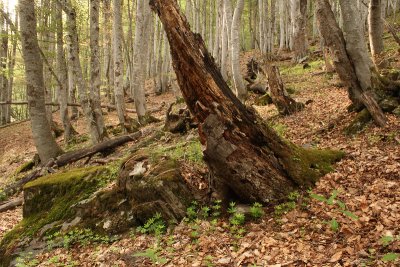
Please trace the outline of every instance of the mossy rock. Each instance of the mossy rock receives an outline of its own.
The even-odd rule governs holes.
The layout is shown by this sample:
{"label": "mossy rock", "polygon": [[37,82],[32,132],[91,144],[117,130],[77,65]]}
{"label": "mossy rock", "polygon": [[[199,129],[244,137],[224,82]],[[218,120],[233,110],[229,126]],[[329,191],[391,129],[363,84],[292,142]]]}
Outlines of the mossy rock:
{"label": "mossy rock", "polygon": [[52,225],[52,228],[59,228],[63,222],[74,216],[75,212],[73,206],[80,201],[87,198],[94,192],[106,184],[112,175],[110,170],[106,167],[87,167],[42,177],[25,185],[24,192],[23,220],[12,230],[6,234],[0,244],[0,266],[7,266],[13,254],[18,247],[28,245],[31,239],[36,236],[44,228],[52,230],[46,226]]}
{"label": "mossy rock", "polygon": [[359,112],[355,118],[349,126],[345,128],[344,133],[347,135],[354,135],[362,131],[369,122],[371,121],[372,117],[368,110],[366,109],[364,109],[360,112]]}
{"label": "mossy rock", "polygon": [[379,104],[383,111],[387,112],[391,112],[396,109],[399,106],[399,102],[396,98],[392,97],[388,97],[381,101]]}

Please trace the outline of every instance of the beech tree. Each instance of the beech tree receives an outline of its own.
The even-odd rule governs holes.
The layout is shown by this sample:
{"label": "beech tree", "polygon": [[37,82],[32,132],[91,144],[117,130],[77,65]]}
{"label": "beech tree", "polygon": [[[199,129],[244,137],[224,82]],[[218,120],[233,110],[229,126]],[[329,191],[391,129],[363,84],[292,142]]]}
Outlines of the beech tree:
{"label": "beech tree", "polygon": [[43,163],[47,163],[51,158],[55,158],[62,153],[62,151],[56,142],[51,132],[50,126],[46,116],[45,97],[43,71],[43,63],[40,54],[37,36],[36,23],[35,6],[34,1],[28,0],[20,0],[19,2],[21,31],[22,51],[25,64],[28,102],[28,106],[31,119],[31,123],[33,138],[40,158]]}
{"label": "beech tree", "polygon": [[383,29],[382,6],[382,0],[370,0],[368,21],[369,27],[369,36],[371,52],[374,59],[378,55],[383,52],[384,48],[383,41]]}

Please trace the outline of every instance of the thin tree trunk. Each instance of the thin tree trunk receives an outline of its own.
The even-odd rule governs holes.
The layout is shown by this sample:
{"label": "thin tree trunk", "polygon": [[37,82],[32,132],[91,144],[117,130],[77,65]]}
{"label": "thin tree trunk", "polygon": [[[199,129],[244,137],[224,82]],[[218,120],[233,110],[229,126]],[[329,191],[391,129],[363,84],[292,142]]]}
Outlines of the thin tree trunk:
{"label": "thin tree trunk", "polygon": [[56,157],[62,153],[62,151],[56,142],[52,134],[46,115],[44,84],[43,71],[43,65],[39,50],[36,27],[36,21],[34,1],[28,0],[19,0],[21,30],[22,52],[24,57],[29,108],[33,138],[40,158],[43,163],[47,162],[52,158]]}
{"label": "thin tree trunk", "polygon": [[297,62],[303,58],[307,55],[307,45],[308,47],[307,40],[307,0],[291,0],[292,5],[291,10],[291,14],[293,33],[293,46],[292,48],[294,52],[294,56],[293,61]]}
{"label": "thin tree trunk", "polygon": [[60,116],[64,129],[64,141],[67,143],[72,137],[76,132],[73,127],[70,120],[68,109],[68,74],[65,57],[63,37],[63,32],[62,11],[61,6],[57,5],[55,10],[56,14],[55,17],[57,25],[57,65],[58,75],[60,82],[58,91],[59,91]]}
{"label": "thin tree trunk", "polygon": [[369,36],[371,52],[374,59],[382,53],[384,49],[383,38],[383,27],[382,8],[382,4],[381,0],[370,0],[368,21],[369,23]]}
{"label": "thin tree trunk", "polygon": [[90,0],[90,94],[91,106],[93,114],[97,128],[98,134],[100,137],[99,142],[107,138],[107,134],[102,112],[101,107],[100,91],[101,83],[100,57],[99,36],[99,22],[100,0]]}
{"label": "thin tree trunk", "polygon": [[232,72],[233,84],[234,84],[237,97],[242,101],[246,100],[247,92],[243,80],[241,73],[240,66],[240,31],[241,19],[244,8],[244,0],[238,0],[237,5],[235,9],[232,22],[231,33],[231,50]]}

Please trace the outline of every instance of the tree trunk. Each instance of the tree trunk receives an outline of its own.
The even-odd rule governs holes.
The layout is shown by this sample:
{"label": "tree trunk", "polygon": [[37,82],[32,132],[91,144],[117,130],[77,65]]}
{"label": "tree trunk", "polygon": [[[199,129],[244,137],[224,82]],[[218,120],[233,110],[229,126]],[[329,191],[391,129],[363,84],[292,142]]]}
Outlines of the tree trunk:
{"label": "tree trunk", "polygon": [[[383,126],[386,124],[386,119],[380,107],[374,98],[370,89],[366,88],[366,81],[365,80],[361,82],[356,70],[355,66],[357,63],[351,53],[346,50],[347,46],[343,33],[337,22],[328,0],[318,0],[317,3],[317,11],[316,11],[319,29],[326,46],[330,48],[335,58],[334,63],[337,72],[341,80],[345,83],[349,90],[349,96],[353,103],[362,103],[368,110],[378,125]],[[371,65],[368,63],[367,67]]]}
{"label": "tree trunk", "polygon": [[294,56],[293,61],[297,62],[303,58],[307,55],[307,45],[308,47],[307,40],[307,0],[291,0],[291,14],[293,34],[293,46],[292,48],[294,52]]}
{"label": "tree trunk", "polygon": [[28,0],[19,0],[21,30],[22,50],[25,66],[27,90],[29,110],[33,137],[39,156],[42,162],[46,162],[62,153],[62,151],[56,142],[52,134],[46,115],[45,98],[43,72],[43,65],[39,50],[36,27],[36,21],[34,1]]}
{"label": "tree trunk", "polygon": [[243,79],[240,68],[240,33],[241,17],[243,12],[244,6],[244,0],[238,0],[237,5],[235,9],[232,22],[231,33],[231,53],[232,73],[233,83],[237,97],[242,101],[246,100],[247,95],[247,91],[244,84]]}
{"label": "tree trunk", "polygon": [[100,58],[99,35],[99,22],[100,0],[90,0],[90,94],[91,106],[93,115],[101,141],[106,138],[107,138],[107,134],[101,108],[100,90],[101,82]]}
{"label": "tree trunk", "polygon": [[341,153],[329,151],[317,151],[305,150],[283,140],[256,115],[255,111],[244,106],[231,91],[218,70],[201,37],[190,31],[188,21],[182,16],[175,0],[151,0],[151,4],[154,10],[158,13],[166,31],[170,43],[174,69],[177,75],[177,79],[187,105],[199,124],[199,131],[201,142],[205,145],[204,158],[214,175],[212,182],[219,190],[228,189],[239,199],[249,202],[259,201],[266,203],[286,197],[288,193],[300,186],[308,186],[315,182],[319,176],[323,174],[330,161],[339,158]]}
{"label": "tree trunk", "polygon": [[270,93],[273,102],[277,108],[279,113],[282,115],[289,115],[298,111],[304,108],[304,104],[298,103],[290,97],[285,88],[282,80],[280,76],[279,70],[277,66],[272,65],[268,65],[266,69],[267,74]]}
{"label": "tree trunk", "polygon": [[383,39],[383,27],[382,8],[382,4],[381,0],[370,0],[369,9],[369,14],[368,18],[369,26],[369,36],[371,52],[374,59],[378,55],[383,52],[384,48]]}
{"label": "tree trunk", "polygon": [[150,17],[150,9],[147,0],[138,0],[137,9],[135,36],[134,69],[134,93],[135,105],[137,112],[139,122],[144,122],[146,115],[147,111],[145,95],[145,83],[146,58],[148,46],[146,42],[146,36],[145,29]]}
{"label": "tree trunk", "polygon": [[[7,72],[8,45],[8,25],[3,15],[0,18],[0,101],[7,101],[9,97],[8,86],[8,78],[6,74]],[[7,115],[9,112],[9,106],[3,106],[0,110],[0,125],[4,125],[7,124]],[[4,8],[2,5],[0,8]]]}
{"label": "tree trunk", "polygon": [[67,16],[68,40],[69,59],[69,63],[72,68],[72,74],[77,87],[81,104],[85,115],[87,127],[88,127],[92,142],[93,143],[98,143],[102,141],[106,137],[106,133],[102,126],[103,125],[98,125],[98,122],[92,101],[91,97],[87,91],[87,86],[84,77],[80,60],[79,49],[79,43],[76,16],[76,11],[72,6],[70,0],[58,0]]}
{"label": "tree trunk", "polygon": [[57,5],[55,10],[56,14],[55,17],[57,25],[57,62],[58,76],[60,81],[59,90],[60,117],[64,128],[64,141],[67,143],[72,137],[76,132],[71,123],[68,110],[68,74],[65,57],[64,51],[63,32],[62,11],[61,6]]}

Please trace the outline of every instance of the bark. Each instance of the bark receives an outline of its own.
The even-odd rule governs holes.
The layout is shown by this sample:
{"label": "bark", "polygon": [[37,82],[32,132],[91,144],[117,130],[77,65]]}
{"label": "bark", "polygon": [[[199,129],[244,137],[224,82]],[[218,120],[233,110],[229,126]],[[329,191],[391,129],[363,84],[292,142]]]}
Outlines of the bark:
{"label": "bark", "polygon": [[294,56],[293,61],[298,62],[307,55],[307,45],[308,47],[307,40],[307,0],[291,0],[292,5],[291,10],[291,14],[293,33],[293,46]]}
{"label": "bark", "polygon": [[[7,72],[8,45],[8,26],[4,17],[5,16],[1,16],[0,19],[0,101],[7,101],[9,97],[8,84],[8,78],[6,74]],[[8,124],[7,119],[9,112],[9,106],[3,106],[0,110],[0,125]],[[0,8],[4,8],[1,5]]]}
{"label": "bark", "polygon": [[3,212],[10,210],[22,205],[23,203],[23,198],[21,197],[19,198],[18,198],[8,202],[1,205],[0,206],[0,213]]}
{"label": "bark", "polygon": [[57,33],[57,67],[58,75],[60,82],[58,91],[59,91],[60,116],[64,129],[64,141],[68,142],[76,132],[71,123],[69,115],[68,106],[68,73],[66,63],[65,55],[63,45],[64,45],[63,38],[63,32],[62,11],[61,6],[57,5],[56,11]]}
{"label": "bark", "polygon": [[29,0],[20,0],[19,4],[20,12],[22,51],[25,64],[26,80],[27,87],[28,105],[31,121],[32,132],[35,145],[37,149],[40,159],[44,162],[46,162],[62,153],[61,149],[56,142],[52,134],[46,115],[43,70],[43,65],[39,50],[36,27],[36,19],[34,2]]}
{"label": "bark", "polygon": [[277,66],[272,65],[268,65],[266,69],[267,74],[270,93],[273,102],[277,108],[279,113],[282,115],[289,115],[294,113],[304,108],[304,104],[298,103],[290,97],[285,88],[282,80],[280,76],[279,70]]}
{"label": "bark", "polygon": [[113,43],[114,57],[113,55],[114,63],[114,88],[115,100],[119,122],[119,123],[123,128],[126,132],[125,123],[126,125],[126,119],[125,102],[123,86],[123,67],[122,44],[122,7],[123,3],[122,0],[113,0],[113,10],[114,14],[113,19]]}
{"label": "bark", "polygon": [[369,9],[368,24],[369,22],[369,36],[371,52],[373,57],[374,58],[383,52],[384,48],[383,39],[383,30],[382,5],[382,1],[380,0],[370,0]]}
{"label": "bark", "polygon": [[377,124],[381,126],[386,125],[386,119],[381,109],[373,96],[371,91],[364,87],[366,81],[360,82],[355,66],[356,62],[346,49],[347,48],[343,33],[337,22],[328,0],[318,0],[317,5],[317,11],[316,11],[319,29],[326,46],[330,48],[334,57],[334,66],[340,78],[347,87],[348,86],[350,99],[355,103],[362,103],[369,111]]}
{"label": "bark", "polygon": [[238,0],[237,5],[235,9],[232,22],[231,33],[231,50],[232,72],[232,76],[236,94],[238,98],[242,101],[246,100],[247,95],[247,91],[244,84],[243,79],[240,68],[240,33],[241,17],[243,12],[244,6],[244,0]]}
{"label": "bark", "polygon": [[148,46],[146,42],[146,36],[145,29],[150,17],[150,9],[147,0],[138,0],[137,11],[134,49],[135,47],[134,62],[134,93],[135,105],[137,112],[138,118],[141,123],[144,122],[146,115],[147,111],[145,95],[145,82],[146,58]]}
{"label": "bark", "polygon": [[98,134],[100,137],[99,142],[107,138],[107,134],[102,112],[101,107],[100,91],[101,81],[100,58],[99,35],[99,20],[100,0],[90,0],[90,94],[90,98],[92,111],[94,119],[96,120],[95,123],[97,127]]}
{"label": "bark", "polygon": [[[14,86],[14,72],[16,61],[16,56],[18,40],[18,33],[14,32],[12,38],[11,36],[12,42],[12,49],[8,67],[8,78],[9,76],[8,85],[8,97],[7,101],[11,101],[12,99],[13,90]],[[9,107],[6,111],[6,122],[9,123],[11,122],[11,107]],[[15,20],[14,24],[18,30],[19,26],[18,12],[16,9],[15,14]]]}
{"label": "bark", "polygon": [[72,6],[70,0],[58,0],[63,10],[67,16],[68,42],[68,49],[69,63],[72,68],[71,76],[73,75],[79,95],[79,99],[85,115],[86,123],[88,127],[91,138],[92,143],[98,143],[102,141],[106,137],[106,133],[102,126],[97,124],[98,120],[91,97],[88,93],[87,88],[86,82],[84,77],[80,60],[79,47],[79,43],[77,27],[77,22],[76,11]]}
{"label": "bark", "polygon": [[170,43],[174,69],[184,98],[191,112],[199,124],[199,131],[201,142],[205,145],[204,158],[213,174],[211,183],[221,192],[228,188],[234,196],[244,201],[250,202],[259,201],[266,203],[286,197],[287,193],[302,185],[309,186],[321,175],[320,170],[314,169],[321,164],[313,161],[318,158],[325,163],[331,159],[337,158],[338,154],[331,152],[323,157],[321,152],[304,150],[284,141],[256,115],[255,111],[246,107],[239,101],[228,87],[200,36],[190,31],[188,22],[181,14],[175,0],[151,0],[151,4],[163,23]]}

